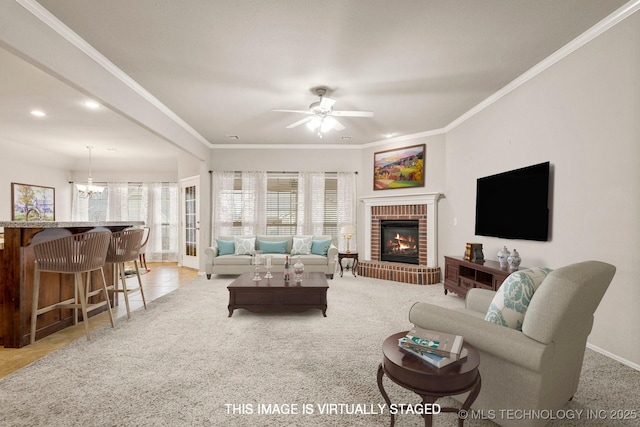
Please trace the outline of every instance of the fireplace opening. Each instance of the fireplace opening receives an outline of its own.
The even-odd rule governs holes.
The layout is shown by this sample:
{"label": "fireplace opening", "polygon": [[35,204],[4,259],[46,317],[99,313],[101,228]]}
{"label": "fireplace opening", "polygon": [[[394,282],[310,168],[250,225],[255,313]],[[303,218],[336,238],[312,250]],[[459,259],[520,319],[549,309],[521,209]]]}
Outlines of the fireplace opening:
{"label": "fireplace opening", "polygon": [[419,220],[380,220],[380,227],[381,247],[380,256],[380,260],[384,261],[399,262],[411,264],[419,264]]}

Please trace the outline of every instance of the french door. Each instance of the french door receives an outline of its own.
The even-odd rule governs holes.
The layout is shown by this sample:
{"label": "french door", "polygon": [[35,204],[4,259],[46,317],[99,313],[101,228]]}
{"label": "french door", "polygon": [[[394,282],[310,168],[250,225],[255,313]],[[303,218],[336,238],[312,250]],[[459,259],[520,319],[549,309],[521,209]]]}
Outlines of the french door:
{"label": "french door", "polygon": [[181,236],[182,248],[181,252],[182,266],[195,269],[199,269],[199,194],[199,175],[181,180],[181,201],[182,205]]}

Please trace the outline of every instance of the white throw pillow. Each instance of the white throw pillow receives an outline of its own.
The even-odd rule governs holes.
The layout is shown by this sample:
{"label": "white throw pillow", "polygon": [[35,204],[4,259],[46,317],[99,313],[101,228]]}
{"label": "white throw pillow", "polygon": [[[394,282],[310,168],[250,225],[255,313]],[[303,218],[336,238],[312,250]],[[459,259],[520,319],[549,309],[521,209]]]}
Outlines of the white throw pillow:
{"label": "white throw pillow", "polygon": [[293,236],[293,243],[291,253],[291,255],[307,255],[311,253],[312,239],[313,236]]}
{"label": "white throw pillow", "polygon": [[552,270],[548,268],[531,268],[511,273],[499,288],[490,305],[485,317],[487,321],[518,330],[522,330],[522,326],[525,315],[532,297],[535,292],[546,277]]}
{"label": "white throw pillow", "polygon": [[253,255],[255,252],[255,238],[250,238],[234,237],[235,251],[235,255]]}

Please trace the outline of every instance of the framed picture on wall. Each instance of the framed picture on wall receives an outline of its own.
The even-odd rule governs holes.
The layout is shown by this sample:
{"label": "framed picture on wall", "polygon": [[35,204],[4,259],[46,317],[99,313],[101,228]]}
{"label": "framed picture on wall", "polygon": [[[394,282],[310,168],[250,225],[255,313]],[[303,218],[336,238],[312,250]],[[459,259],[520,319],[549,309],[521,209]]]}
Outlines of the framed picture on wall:
{"label": "framed picture on wall", "polygon": [[43,221],[55,221],[55,188],[49,187],[17,183],[11,183],[12,201],[12,221],[38,220]]}
{"label": "framed picture on wall", "polygon": [[425,144],[417,145],[383,151],[374,153],[374,161],[373,186],[374,190],[380,190],[419,187],[424,187]]}

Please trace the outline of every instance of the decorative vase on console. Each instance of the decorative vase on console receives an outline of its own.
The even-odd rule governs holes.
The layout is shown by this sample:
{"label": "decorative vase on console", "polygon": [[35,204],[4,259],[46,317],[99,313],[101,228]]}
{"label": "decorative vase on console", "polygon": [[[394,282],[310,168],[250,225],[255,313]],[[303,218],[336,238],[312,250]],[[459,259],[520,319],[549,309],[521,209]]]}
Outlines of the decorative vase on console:
{"label": "decorative vase on console", "polygon": [[297,257],[297,260],[293,267],[295,275],[295,281],[298,283],[302,282],[302,275],[304,271],[304,265],[301,260],[300,257]]}
{"label": "decorative vase on console", "polygon": [[521,259],[518,252],[514,248],[512,255],[508,256],[507,260],[509,267],[510,270],[517,270],[521,262]]}
{"label": "decorative vase on console", "polygon": [[503,247],[497,254],[500,267],[507,267],[508,263],[508,258],[510,255],[510,253],[506,246],[503,246]]}

